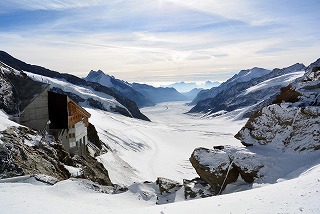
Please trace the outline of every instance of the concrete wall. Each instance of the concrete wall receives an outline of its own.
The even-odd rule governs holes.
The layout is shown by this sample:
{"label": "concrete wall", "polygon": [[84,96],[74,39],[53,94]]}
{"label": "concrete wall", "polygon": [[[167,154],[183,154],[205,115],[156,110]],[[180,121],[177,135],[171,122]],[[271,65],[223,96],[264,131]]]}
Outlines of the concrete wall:
{"label": "concrete wall", "polygon": [[88,140],[87,139],[87,128],[83,122],[84,121],[77,122],[74,126],[67,130],[61,135],[60,134],[60,139],[62,142],[64,149],[70,153],[70,154],[77,155],[81,156],[86,154],[86,145]]}
{"label": "concrete wall", "polygon": [[19,123],[37,130],[41,130],[45,128],[46,125],[49,120],[48,105],[48,92],[49,91],[45,90],[35,98],[24,110],[21,114],[19,119]]}

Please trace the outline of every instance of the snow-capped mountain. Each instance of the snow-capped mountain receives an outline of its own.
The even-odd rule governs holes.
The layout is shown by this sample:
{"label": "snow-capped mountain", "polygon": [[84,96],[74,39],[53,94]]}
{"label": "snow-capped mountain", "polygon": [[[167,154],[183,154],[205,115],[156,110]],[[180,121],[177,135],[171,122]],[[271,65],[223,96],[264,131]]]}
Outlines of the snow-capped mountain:
{"label": "snow-capped mountain", "polygon": [[84,79],[87,81],[99,83],[99,84],[107,87],[116,89],[116,91],[119,91],[123,95],[129,99],[133,100],[138,106],[139,107],[151,106],[155,104],[154,103],[147,99],[144,95],[137,91],[133,89],[131,85],[128,83],[124,81],[117,79],[113,76],[108,75],[104,73],[104,72],[100,70],[96,71],[91,70],[88,75]]}
{"label": "snow-capped mountain", "polygon": [[123,94],[128,98],[134,100],[141,107],[154,105],[161,102],[174,101],[180,101],[188,99],[181,94],[175,89],[171,87],[155,87],[145,84],[133,83],[131,84],[122,80],[117,79],[114,77],[106,74],[100,70],[98,71],[91,71],[85,79],[85,80],[99,83],[104,86],[114,88],[119,91]]}
{"label": "snow-capped mountain", "polygon": [[272,71],[263,68],[253,67],[255,68],[245,70],[241,70],[238,74],[236,74],[225,82],[218,86],[216,86],[208,90],[204,90],[200,92],[199,93],[193,100],[190,104],[196,105],[199,101],[204,100],[209,98],[213,98],[216,96],[221,92],[229,88],[238,83],[251,81],[249,80],[260,77],[265,75],[271,72]]}
{"label": "snow-capped mountain", "polygon": [[249,117],[251,113],[272,102],[272,101],[279,92],[281,87],[286,86],[297,78],[302,76],[306,67],[302,64],[294,64],[294,65],[281,69],[275,69],[262,76],[258,77],[255,76],[248,81],[243,81],[249,79],[246,74],[250,75],[250,72],[239,72],[243,75],[236,75],[227,81],[226,84],[222,84],[221,86],[210,90],[216,95],[214,97],[199,101],[196,106],[192,108],[189,112],[192,113],[200,112],[209,114],[213,114],[220,111],[230,112],[240,108],[242,110],[238,113],[240,118],[245,117]]}
{"label": "snow-capped mountain", "polygon": [[27,64],[11,56],[5,52],[0,51],[0,61],[5,65],[12,69],[16,70],[17,73],[22,71],[35,81],[52,84],[51,85],[52,90],[57,92],[64,93],[83,105],[90,106],[94,108],[99,108],[103,110],[115,112],[122,114],[126,116],[145,120],[149,120],[146,116],[141,113],[134,101],[127,98],[115,89],[100,85],[99,83],[89,82],[73,75],[68,74],[64,74],[44,68],[39,66]]}

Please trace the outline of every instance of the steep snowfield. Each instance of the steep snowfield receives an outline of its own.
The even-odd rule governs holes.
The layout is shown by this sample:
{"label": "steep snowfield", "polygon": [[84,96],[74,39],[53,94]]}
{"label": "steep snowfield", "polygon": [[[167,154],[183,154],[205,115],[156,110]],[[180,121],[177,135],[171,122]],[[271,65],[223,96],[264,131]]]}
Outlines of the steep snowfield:
{"label": "steep snowfield", "polygon": [[155,181],[157,177],[165,177],[182,182],[182,179],[191,179],[198,176],[188,160],[194,148],[199,147],[204,147],[211,148],[215,145],[242,145],[233,136],[246,121],[234,121],[223,118],[200,118],[184,114],[190,107],[184,105],[182,101],[172,103],[163,103],[153,107],[149,107],[141,109],[143,113],[149,117],[152,122],[139,121],[110,113],[91,109],[87,109],[91,114],[90,122],[95,125],[101,139],[109,145],[114,151],[98,157],[108,170],[111,180],[117,183],[130,185],[133,181]]}
{"label": "steep snowfield", "polygon": [[9,126],[17,126],[20,125],[16,123],[10,120],[9,121],[9,116],[2,110],[0,110],[0,131],[6,130],[5,129]]}
{"label": "steep snowfield", "polygon": [[297,71],[299,72],[295,72],[286,74],[270,79],[267,80],[249,88],[245,90],[244,94],[248,94],[257,91],[270,88],[274,86],[282,86],[282,87],[286,86],[290,83],[292,82],[296,79],[304,75],[305,73],[305,71]]}
{"label": "steep snowfield", "polygon": [[260,77],[265,75],[271,72],[271,70],[266,70],[268,69],[253,67],[255,68],[245,70],[241,70],[238,74],[234,75],[231,79],[227,80],[230,82],[247,82],[251,80],[252,79]]}

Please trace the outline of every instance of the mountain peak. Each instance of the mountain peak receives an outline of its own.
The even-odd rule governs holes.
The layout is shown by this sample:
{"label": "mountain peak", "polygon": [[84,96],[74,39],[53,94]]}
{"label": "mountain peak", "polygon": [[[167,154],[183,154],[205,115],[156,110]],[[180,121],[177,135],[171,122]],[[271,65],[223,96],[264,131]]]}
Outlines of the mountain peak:
{"label": "mountain peak", "polygon": [[252,79],[260,77],[265,75],[271,72],[271,70],[269,70],[262,68],[256,67],[252,67],[254,68],[243,70],[242,70],[237,74],[236,74],[230,79],[226,82],[234,82],[232,81],[239,82],[247,82],[251,80]]}

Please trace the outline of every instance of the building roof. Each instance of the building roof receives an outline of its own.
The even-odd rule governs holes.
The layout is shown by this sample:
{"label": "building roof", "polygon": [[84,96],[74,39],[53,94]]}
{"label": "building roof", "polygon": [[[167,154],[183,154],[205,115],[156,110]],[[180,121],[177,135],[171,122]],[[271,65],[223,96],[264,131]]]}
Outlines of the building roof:
{"label": "building roof", "polygon": [[8,77],[10,81],[14,87],[14,92],[16,97],[19,101],[19,112],[23,112],[28,105],[40,94],[45,90],[49,90],[49,84],[47,84],[35,81],[29,78],[25,78],[13,75],[8,75]]}

